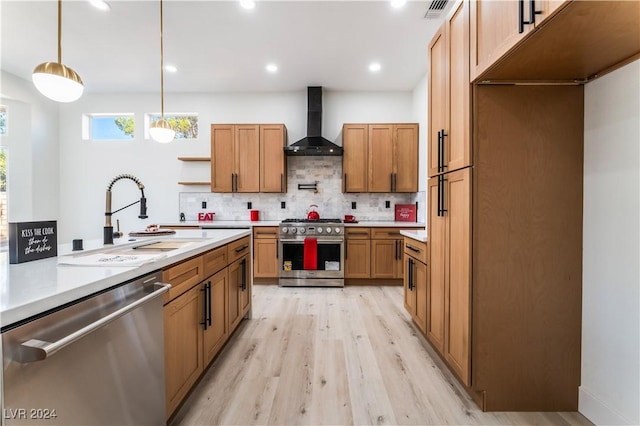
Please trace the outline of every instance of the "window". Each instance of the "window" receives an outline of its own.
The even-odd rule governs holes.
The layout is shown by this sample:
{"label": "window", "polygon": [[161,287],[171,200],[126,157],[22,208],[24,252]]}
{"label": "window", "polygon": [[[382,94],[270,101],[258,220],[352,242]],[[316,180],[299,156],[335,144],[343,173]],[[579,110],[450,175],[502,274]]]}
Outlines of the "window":
{"label": "window", "polygon": [[0,135],[6,135],[7,133],[7,106],[3,105],[0,105]]}
{"label": "window", "polygon": [[82,131],[84,140],[130,140],[134,138],[135,132],[135,125],[134,114],[124,113],[111,114],[102,113],[98,114],[83,114],[83,122]]}
{"label": "window", "polygon": [[[175,139],[198,139],[198,113],[175,113],[173,114],[165,114],[164,118],[173,128],[176,132]],[[153,113],[155,114],[146,114],[145,119],[145,136],[148,140],[150,137],[148,131],[151,123],[158,121],[162,115]]]}

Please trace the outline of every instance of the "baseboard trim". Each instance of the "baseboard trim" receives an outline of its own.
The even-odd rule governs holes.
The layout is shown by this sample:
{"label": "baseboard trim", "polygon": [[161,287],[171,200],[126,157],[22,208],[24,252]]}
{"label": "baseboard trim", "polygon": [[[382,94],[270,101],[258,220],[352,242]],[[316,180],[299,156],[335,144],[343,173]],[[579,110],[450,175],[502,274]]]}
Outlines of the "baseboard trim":
{"label": "baseboard trim", "polygon": [[615,411],[604,402],[598,398],[584,386],[579,386],[579,400],[578,411],[596,425],[633,425],[637,424],[625,418]]}

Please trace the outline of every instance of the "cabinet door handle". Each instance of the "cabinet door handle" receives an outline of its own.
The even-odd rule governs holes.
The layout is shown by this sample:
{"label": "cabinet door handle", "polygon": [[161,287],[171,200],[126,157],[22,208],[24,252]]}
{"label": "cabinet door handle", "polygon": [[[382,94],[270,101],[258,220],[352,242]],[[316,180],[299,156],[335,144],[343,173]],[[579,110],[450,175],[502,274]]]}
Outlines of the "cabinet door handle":
{"label": "cabinet door handle", "polygon": [[344,246],[344,255],[345,261],[348,257],[348,243],[345,243]]}
{"label": "cabinet door handle", "polygon": [[413,281],[413,260],[412,258],[408,258],[408,286],[410,291],[412,291],[414,286]]}
{"label": "cabinet door handle", "polygon": [[441,186],[441,182],[442,176],[438,174],[437,179],[437,215],[439,218],[442,214],[441,213],[441,190],[442,192]]}
{"label": "cabinet door handle", "polygon": [[247,259],[243,259],[241,262],[241,272],[242,276],[241,285],[241,290],[244,291],[246,290],[247,280],[246,260]]}
{"label": "cabinet door handle", "polygon": [[526,22],[524,23],[531,24],[535,24],[535,15],[543,14],[542,13],[542,11],[536,10],[535,7],[535,0],[530,0],[530,18],[528,22]]}
{"label": "cabinet door handle", "polygon": [[442,189],[441,194],[442,198],[441,205],[441,210],[442,216],[445,216],[445,214],[448,210],[445,207],[445,195],[446,189],[445,182],[447,182],[449,180],[443,176],[442,177]]}
{"label": "cabinet door handle", "polygon": [[343,182],[343,192],[347,192],[347,175],[345,172]]}
{"label": "cabinet door handle", "polygon": [[203,298],[203,319],[201,323],[200,324],[204,326],[204,330],[207,330],[208,325],[207,318],[207,313],[208,309],[207,304],[208,306],[207,295],[207,289],[206,284],[199,290],[204,293]]}
{"label": "cabinet door handle", "polygon": [[420,251],[420,250],[408,244],[406,244],[405,247],[414,252],[415,252],[419,253]]}
{"label": "cabinet door handle", "polygon": [[284,176],[281,172],[281,178],[280,180],[281,188],[280,192],[284,192]]}
{"label": "cabinet door handle", "polygon": [[443,172],[448,167],[445,163],[445,137],[448,136],[445,132],[445,129],[441,129],[441,151],[440,149],[441,156],[441,168]]}
{"label": "cabinet door handle", "polygon": [[393,242],[395,243],[394,250],[394,260],[397,260],[398,258],[398,246],[397,241]]}
{"label": "cabinet door handle", "polygon": [[211,326],[212,324],[212,298],[211,281],[208,281],[207,285],[208,299],[208,317],[207,322],[208,320],[208,325]]}
{"label": "cabinet door handle", "polygon": [[442,171],[441,158],[441,141],[442,137],[441,135],[441,131],[438,131],[437,136],[437,172],[441,172]]}
{"label": "cabinet door handle", "polygon": [[524,20],[524,0],[518,0],[518,33],[521,34],[524,32],[524,26],[526,22]]}

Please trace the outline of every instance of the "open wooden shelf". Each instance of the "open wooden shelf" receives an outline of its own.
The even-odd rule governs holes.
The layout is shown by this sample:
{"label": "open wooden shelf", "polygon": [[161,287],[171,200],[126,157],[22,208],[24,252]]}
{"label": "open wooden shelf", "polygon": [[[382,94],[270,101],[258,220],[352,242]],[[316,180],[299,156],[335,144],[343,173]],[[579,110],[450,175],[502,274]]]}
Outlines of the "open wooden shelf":
{"label": "open wooden shelf", "polygon": [[178,157],[178,160],[182,161],[193,162],[206,162],[211,161],[211,158],[209,157]]}
{"label": "open wooden shelf", "polygon": [[211,184],[211,182],[198,182],[190,181],[192,182],[184,181],[182,182],[178,182],[179,185],[192,186],[210,186]]}

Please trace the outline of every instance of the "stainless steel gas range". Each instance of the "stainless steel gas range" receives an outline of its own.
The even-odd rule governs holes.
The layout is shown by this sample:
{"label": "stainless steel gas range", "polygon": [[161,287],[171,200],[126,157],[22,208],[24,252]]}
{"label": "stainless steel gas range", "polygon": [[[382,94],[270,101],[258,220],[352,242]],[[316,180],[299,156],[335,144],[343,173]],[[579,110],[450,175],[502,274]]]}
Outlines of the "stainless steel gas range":
{"label": "stainless steel gas range", "polygon": [[280,262],[279,286],[344,287],[344,225],[340,219],[321,219],[317,220],[299,219],[286,219],[279,224],[279,235],[278,258]]}

